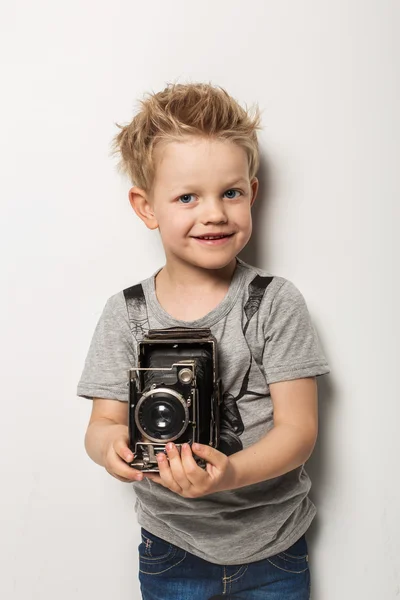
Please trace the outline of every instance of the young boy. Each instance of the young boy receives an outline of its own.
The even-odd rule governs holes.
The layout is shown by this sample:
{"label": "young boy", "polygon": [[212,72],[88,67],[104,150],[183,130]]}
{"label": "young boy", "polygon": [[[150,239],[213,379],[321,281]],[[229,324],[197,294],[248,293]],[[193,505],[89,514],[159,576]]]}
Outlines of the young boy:
{"label": "young boy", "polygon": [[[221,598],[306,600],[311,590],[305,534],[317,510],[308,497],[310,482],[304,467],[317,438],[317,376],[330,372],[321,350],[302,295],[290,281],[250,266],[236,257],[252,236],[251,208],[257,195],[259,157],[256,131],[259,127],[259,113],[252,117],[222,89],[205,84],[169,85],[164,91],[148,96],[130,124],[122,128],[115,141],[124,168],[134,183],[128,194],[132,208],[149,229],[159,230],[166,256],[165,265],[149,278],[109,298],[95,330],[77,393],[94,401],[85,441],[88,455],[118,480],[135,483],[137,519],[142,527],[139,575],[144,600],[203,600]],[[159,474],[145,474],[127,464],[134,458],[128,446],[127,370],[137,364],[137,344],[149,330],[171,327],[209,328],[216,339],[223,391],[221,444],[218,449],[203,445],[184,445],[180,453],[172,442],[158,458]],[[205,459],[208,468],[198,466],[192,455]]]}

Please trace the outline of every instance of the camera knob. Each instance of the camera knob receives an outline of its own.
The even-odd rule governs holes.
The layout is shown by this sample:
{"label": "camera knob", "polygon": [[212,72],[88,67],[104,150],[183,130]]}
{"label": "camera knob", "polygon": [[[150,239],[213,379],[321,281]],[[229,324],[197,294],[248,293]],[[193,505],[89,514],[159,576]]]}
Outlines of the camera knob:
{"label": "camera knob", "polygon": [[184,368],[179,371],[178,377],[180,382],[185,384],[189,384],[192,381],[193,377],[193,373],[191,369],[187,368]]}

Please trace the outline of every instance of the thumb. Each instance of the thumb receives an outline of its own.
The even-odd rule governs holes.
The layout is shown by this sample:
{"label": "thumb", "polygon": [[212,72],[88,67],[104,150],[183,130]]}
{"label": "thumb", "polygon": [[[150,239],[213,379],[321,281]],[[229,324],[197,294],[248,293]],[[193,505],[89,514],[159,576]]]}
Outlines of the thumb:
{"label": "thumb", "polygon": [[193,453],[202,458],[207,462],[217,467],[221,466],[227,458],[225,455],[214,448],[208,445],[199,444],[197,443],[193,443],[192,446]]}
{"label": "thumb", "polygon": [[124,460],[128,462],[132,461],[134,457],[133,453],[132,452],[127,445],[125,441],[126,440],[118,440],[114,445],[114,449],[119,456]]}

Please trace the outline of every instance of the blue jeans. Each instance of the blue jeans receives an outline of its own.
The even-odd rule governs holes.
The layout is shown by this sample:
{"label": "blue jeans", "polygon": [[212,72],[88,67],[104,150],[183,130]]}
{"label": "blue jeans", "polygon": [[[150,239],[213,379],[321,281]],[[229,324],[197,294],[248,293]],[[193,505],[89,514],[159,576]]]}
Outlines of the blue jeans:
{"label": "blue jeans", "polygon": [[208,562],[173,545],[142,529],[142,542],[139,546],[139,578],[143,600],[310,600],[310,576],[307,543],[304,535],[284,552],[260,561],[239,565],[219,565]]}

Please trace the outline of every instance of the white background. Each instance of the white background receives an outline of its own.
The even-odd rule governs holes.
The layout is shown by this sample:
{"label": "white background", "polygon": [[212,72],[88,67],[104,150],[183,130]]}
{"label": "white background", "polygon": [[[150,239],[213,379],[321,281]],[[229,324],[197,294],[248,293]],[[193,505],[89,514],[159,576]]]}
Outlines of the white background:
{"label": "white background", "polygon": [[139,599],[136,549],[139,539],[131,491],[89,460],[84,451],[83,440],[91,403],[74,395],[93,330],[107,297],[153,273],[164,261],[158,238],[138,221],[127,200],[129,182],[117,173],[109,152],[116,122],[128,122],[143,92],[162,89],[167,82],[206,81],[221,85],[242,103],[258,102],[263,112],[261,194],[258,200],[254,238],[244,258],[269,271],[291,279],[304,294],[333,373],[320,379],[320,437],[308,469],[313,481],[312,497],[320,509],[309,533],[314,600],[390,600],[400,597],[399,465],[398,312],[399,301],[398,262],[400,117],[400,3],[395,0],[160,1],[18,1],[3,3],[0,16],[1,64],[0,126],[1,180],[1,408],[1,518],[0,596],[6,600]]}

